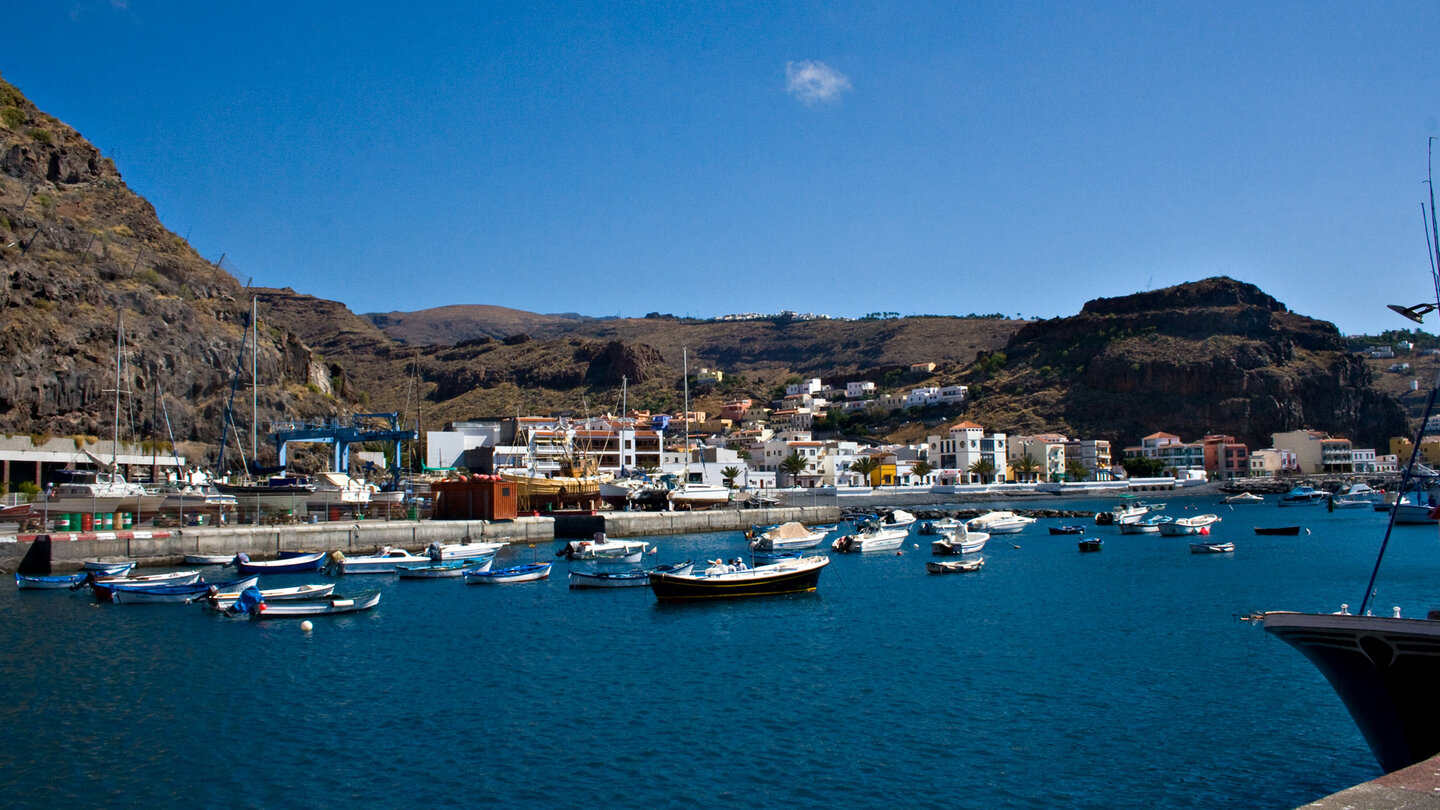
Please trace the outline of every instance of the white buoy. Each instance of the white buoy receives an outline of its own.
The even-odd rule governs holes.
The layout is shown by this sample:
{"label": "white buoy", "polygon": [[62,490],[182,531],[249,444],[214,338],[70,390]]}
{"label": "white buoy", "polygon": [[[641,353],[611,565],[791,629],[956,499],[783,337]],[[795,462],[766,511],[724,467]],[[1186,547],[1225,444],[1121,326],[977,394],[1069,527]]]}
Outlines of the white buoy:
{"label": "white buoy", "polygon": [[309,632],[313,630],[313,626],[312,622],[308,620],[303,620],[300,626],[300,629],[305,632]]}

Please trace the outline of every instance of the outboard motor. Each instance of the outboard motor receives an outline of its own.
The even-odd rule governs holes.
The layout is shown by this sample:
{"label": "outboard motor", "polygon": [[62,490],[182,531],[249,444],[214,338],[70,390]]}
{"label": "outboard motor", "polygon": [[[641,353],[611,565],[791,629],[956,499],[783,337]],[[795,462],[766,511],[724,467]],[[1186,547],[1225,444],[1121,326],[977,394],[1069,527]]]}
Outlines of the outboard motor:
{"label": "outboard motor", "polygon": [[263,598],[260,589],[253,585],[243,590],[239,597],[230,610],[236,613],[254,614],[263,609]]}
{"label": "outboard motor", "polygon": [[437,542],[431,542],[427,548],[427,555],[432,561],[437,562],[442,561],[442,555],[441,545]]}

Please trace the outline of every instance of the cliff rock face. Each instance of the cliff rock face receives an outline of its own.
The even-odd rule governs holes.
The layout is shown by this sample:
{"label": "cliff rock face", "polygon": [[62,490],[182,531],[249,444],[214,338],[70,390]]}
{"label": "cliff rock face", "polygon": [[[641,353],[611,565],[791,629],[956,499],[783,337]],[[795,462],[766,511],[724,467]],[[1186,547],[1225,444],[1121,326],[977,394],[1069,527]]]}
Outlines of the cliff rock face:
{"label": "cliff rock face", "polygon": [[[122,439],[175,439],[213,444],[219,438],[250,303],[249,297],[233,277],[206,260],[160,223],[152,206],[127,188],[113,163],[68,126],[38,110],[13,87],[0,80],[0,432],[110,436],[113,432],[118,387]],[[302,340],[283,328],[262,329],[255,360],[262,427],[270,418],[333,415],[339,404],[327,396],[334,372],[315,373],[316,359]],[[253,420],[248,395],[239,423],[247,429]],[[123,337],[117,385],[117,336]],[[247,344],[244,366],[247,382],[251,363]]]}
{"label": "cliff rock face", "polygon": [[1253,446],[1269,446],[1271,433],[1306,428],[1352,439],[1358,446],[1384,448],[1390,436],[1405,433],[1404,413],[1396,401],[1371,387],[1371,374],[1361,358],[1347,353],[1341,336],[1332,324],[1289,313],[1285,306],[1252,285],[1225,278],[1215,278],[1162,290],[1090,302],[1074,317],[1032,323],[1017,332],[1003,351],[1005,362],[973,374],[971,380],[987,397],[976,396],[977,407],[1014,431],[1068,429],[1078,434],[1115,437],[1130,443],[1159,429],[1193,440],[1212,432],[1232,435]]}

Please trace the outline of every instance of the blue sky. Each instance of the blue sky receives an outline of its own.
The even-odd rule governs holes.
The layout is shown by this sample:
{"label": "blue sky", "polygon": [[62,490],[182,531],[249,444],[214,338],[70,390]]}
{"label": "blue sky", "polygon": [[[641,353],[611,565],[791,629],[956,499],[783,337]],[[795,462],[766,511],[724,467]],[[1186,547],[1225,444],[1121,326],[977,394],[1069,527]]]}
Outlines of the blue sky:
{"label": "blue sky", "polygon": [[1434,300],[1421,221],[1428,137],[1440,135],[1439,3],[693,3],[221,3],[61,0],[10,8],[0,74],[114,158],[128,184],[153,203],[166,225],[242,277],[344,302],[357,313],[471,303],[602,316],[663,312],[704,317],[741,311],[1068,316],[1094,297],[1123,295],[1220,274],[1253,283],[1294,309],[1355,333],[1410,326],[1383,305]]}

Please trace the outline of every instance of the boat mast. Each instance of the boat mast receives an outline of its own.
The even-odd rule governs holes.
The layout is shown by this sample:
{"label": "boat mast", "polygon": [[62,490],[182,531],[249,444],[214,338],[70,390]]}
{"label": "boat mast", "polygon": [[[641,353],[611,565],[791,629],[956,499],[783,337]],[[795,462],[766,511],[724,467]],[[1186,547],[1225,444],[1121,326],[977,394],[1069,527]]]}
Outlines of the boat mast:
{"label": "boat mast", "polygon": [[[1401,501],[1409,491],[1419,457],[1421,444],[1440,389],[1440,376],[1432,384],[1420,422],[1414,436],[1410,460],[1404,469],[1400,490],[1395,507],[1390,510],[1389,521],[1364,595],[1360,605],[1359,615],[1367,615],[1369,604],[1375,590],[1376,579],[1389,543]],[[1428,259],[1431,266],[1432,280],[1435,297],[1434,309],[1440,309],[1440,228],[1437,224],[1433,175],[1433,147],[1436,137],[1431,137],[1428,142],[1427,169],[1427,184],[1429,188],[1430,208],[1426,233]],[[1422,220],[1425,207],[1422,202]],[[1414,317],[1417,322],[1421,319]]]}
{"label": "boat mast", "polygon": [[257,297],[252,295],[251,321],[253,341],[252,342],[252,446],[251,459],[258,465],[258,453],[257,448],[258,432],[258,323],[256,310],[257,302]]}
{"label": "boat mast", "polygon": [[684,447],[685,459],[683,484],[688,484],[690,456],[689,411],[688,386],[688,348],[682,348],[682,383],[684,394],[684,410],[681,415],[684,422]]}
{"label": "boat mast", "polygon": [[121,376],[121,366],[123,347],[123,310],[117,310],[116,360],[115,367],[115,395],[114,418],[114,437],[112,443],[112,454],[111,473],[113,474],[118,464],[118,450],[119,428]]}

